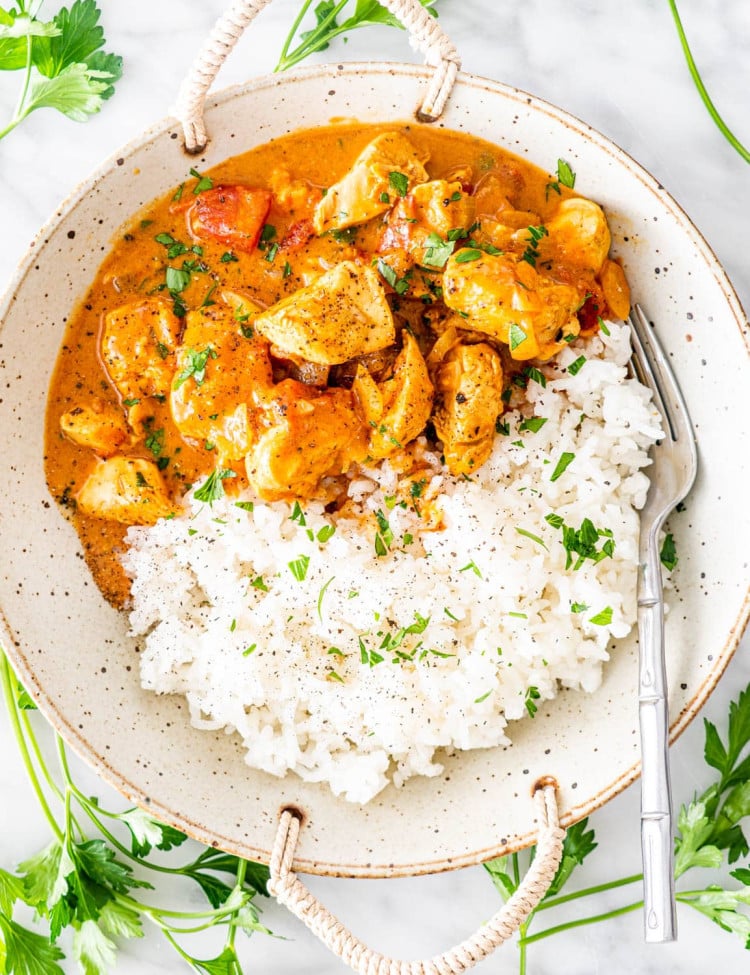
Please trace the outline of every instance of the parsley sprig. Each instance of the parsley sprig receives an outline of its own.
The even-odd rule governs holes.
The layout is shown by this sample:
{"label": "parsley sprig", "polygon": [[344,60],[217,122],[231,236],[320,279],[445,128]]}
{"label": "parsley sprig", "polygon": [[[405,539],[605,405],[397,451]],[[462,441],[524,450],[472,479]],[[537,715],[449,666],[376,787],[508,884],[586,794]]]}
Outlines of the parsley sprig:
{"label": "parsley sprig", "polygon": [[[750,814],[750,689],[749,685],[730,706],[726,739],[722,739],[716,725],[705,719],[705,762],[718,773],[715,781],[699,796],[681,807],[677,820],[678,833],[675,843],[675,879],[697,868],[722,872],[714,880],[690,889],[677,889],[677,904],[689,906],[706,916],[722,929],[739,936],[746,948],[750,948],[750,866],[739,866],[728,872],[729,880],[722,879],[728,866],[747,856],[750,851],[742,824]],[[568,828],[564,842],[562,860],[552,884],[541,902],[520,929],[520,972],[526,971],[527,949],[533,943],[564,931],[616,918],[643,909],[642,899],[603,912],[570,918],[570,907],[574,902],[643,882],[639,873],[560,895],[573,874],[597,848],[595,831],[589,828],[587,818]],[[516,891],[527,865],[521,861],[533,857],[533,849],[527,853],[507,855],[488,862],[485,867],[502,898],[507,901]],[[529,929],[542,912],[563,906],[567,908],[565,920],[532,934]]]}
{"label": "parsley sprig", "polygon": [[[72,776],[64,743],[55,735],[58,770],[49,765],[39,742],[32,713],[34,706],[17,681],[5,656],[0,654],[0,677],[7,710],[26,770],[53,838],[44,849],[22,861],[15,874],[0,868],[0,955],[7,975],[62,975],[63,952],[58,942],[64,930],[72,931],[72,955],[85,975],[103,975],[112,969],[122,940],[144,936],[144,921],[154,925],[187,963],[200,972],[242,973],[235,945],[236,931],[270,933],[261,923],[255,898],[267,894],[268,868],[212,848],[203,848],[198,854],[177,865],[148,858],[155,851],[172,854],[188,840],[182,832],[159,822],[138,807],[117,811],[107,809],[77,786]],[[152,903],[153,879],[166,876],[196,883],[208,904],[182,912]],[[224,945],[216,958],[203,959],[192,956],[184,942],[190,934],[210,929],[225,930]],[[25,925],[17,917],[30,907],[36,913],[35,930]]]}
{"label": "parsley sprig", "polygon": [[6,125],[0,129],[0,141],[33,112],[41,108],[53,108],[74,121],[82,122],[100,111],[104,102],[114,94],[114,85],[122,75],[122,60],[119,56],[101,51],[105,43],[104,31],[98,22],[102,13],[94,0],[77,0],[69,7],[64,7],[48,22],[36,18],[40,4],[24,0],[16,0],[11,9],[0,8],[0,70],[22,71],[21,89],[15,111]]}
{"label": "parsley sprig", "polygon": [[[304,0],[286,39],[275,71],[281,71],[292,67],[313,53],[327,49],[333,39],[352,30],[369,25],[384,25],[403,30],[403,25],[388,10],[375,0],[356,0],[354,11],[347,19],[339,23],[338,19],[350,0],[322,0],[314,7],[315,25],[310,29],[299,33],[301,26],[313,3],[313,0]],[[434,8],[437,0],[420,0],[421,4],[433,15],[437,16]],[[299,40],[296,46],[292,47],[297,36]]]}

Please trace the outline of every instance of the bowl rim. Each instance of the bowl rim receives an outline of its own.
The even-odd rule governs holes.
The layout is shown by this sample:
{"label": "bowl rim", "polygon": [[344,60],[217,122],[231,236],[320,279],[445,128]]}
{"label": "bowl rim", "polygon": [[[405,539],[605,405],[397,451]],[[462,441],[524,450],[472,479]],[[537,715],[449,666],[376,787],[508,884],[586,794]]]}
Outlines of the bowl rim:
{"label": "bowl rim", "polygon": [[[713,250],[683,208],[647,170],[616,143],[574,115],[519,88],[461,71],[455,85],[513,99],[554,118],[610,154],[639,178],[680,221],[722,290],[749,353],[750,341],[745,313],[735,290]],[[34,264],[38,251],[58,224],[73,211],[100,179],[141,149],[168,134],[180,133],[180,123],[172,116],[163,117],[107,157],[89,176],[79,183],[57,207],[32,240],[0,299],[0,336],[8,308]],[[268,75],[227,87],[209,95],[206,106],[209,143],[205,152],[193,157],[183,150],[187,159],[196,161],[210,148],[211,113],[215,107],[279,85],[292,87],[322,78],[340,79],[352,74],[376,78],[400,76],[429,78],[432,68],[395,62],[336,62],[301,67],[282,75]],[[136,802],[139,789],[93,750],[92,746],[59,712],[54,702],[36,683],[30,662],[18,648],[11,626],[0,607],[0,640],[14,669],[29,688],[44,715],[54,728],[60,730],[75,752],[119,793]],[[328,864],[302,858],[294,862],[299,871],[331,876],[368,878],[407,876],[435,873],[477,864],[499,854],[497,848],[490,847],[453,857],[409,864],[399,864],[385,871],[376,864],[364,869],[362,865]],[[728,632],[723,648],[716,652],[714,664],[691,699],[670,724],[669,743],[673,743],[696,716],[717,685],[738,646],[750,616],[750,583],[739,613]],[[640,762],[636,762],[600,791],[569,809],[561,820],[566,827],[599,808],[631,784],[640,775]],[[203,843],[216,842],[214,834],[155,800],[148,809]],[[537,832],[533,828],[502,848],[503,854],[522,849],[535,841]],[[229,843],[223,848],[246,857],[250,848]],[[257,850],[254,857],[263,860],[265,851]]]}

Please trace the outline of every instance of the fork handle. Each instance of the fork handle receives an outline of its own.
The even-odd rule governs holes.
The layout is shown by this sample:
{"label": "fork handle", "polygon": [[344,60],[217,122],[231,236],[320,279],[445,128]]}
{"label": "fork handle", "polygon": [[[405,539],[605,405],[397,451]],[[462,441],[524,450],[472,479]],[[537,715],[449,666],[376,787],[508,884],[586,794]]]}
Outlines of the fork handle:
{"label": "fork handle", "polygon": [[668,755],[668,718],[667,685],[664,651],[664,623],[662,585],[658,553],[658,525],[654,525],[648,536],[642,559],[638,601],[638,618],[640,651],[639,672],[639,715],[642,763],[641,786],[641,833],[644,886],[644,929],[646,942],[655,943],[674,941],[676,937],[676,916],[674,892],[674,854],[671,788]]}
{"label": "fork handle", "polygon": [[638,700],[638,713],[641,732],[641,848],[643,859],[644,932],[646,942],[657,943],[675,940],[678,932],[674,893],[674,844],[672,826],[672,792],[669,773],[669,717],[667,699],[667,678],[664,657],[664,607],[658,551],[659,524],[652,526],[641,549],[641,571],[638,590],[638,631],[640,648]]}

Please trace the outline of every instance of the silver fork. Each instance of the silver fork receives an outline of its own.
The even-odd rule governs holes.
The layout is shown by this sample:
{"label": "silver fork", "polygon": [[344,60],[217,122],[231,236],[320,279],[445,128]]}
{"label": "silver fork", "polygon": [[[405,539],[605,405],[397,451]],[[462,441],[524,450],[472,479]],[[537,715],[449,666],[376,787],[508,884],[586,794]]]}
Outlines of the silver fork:
{"label": "silver fork", "polygon": [[695,480],[698,460],[694,433],[685,402],[663,349],[640,306],[635,304],[630,319],[633,353],[632,366],[639,380],[652,390],[654,403],[662,416],[664,436],[652,449],[651,481],[646,503],[641,513],[639,550],[638,619],[640,653],[639,664],[639,717],[641,741],[641,836],[644,888],[644,925],[646,942],[661,943],[676,940],[676,922],[674,879],[674,835],[668,751],[669,726],[665,656],[663,597],[659,544],[659,535],[667,516],[689,492]]}

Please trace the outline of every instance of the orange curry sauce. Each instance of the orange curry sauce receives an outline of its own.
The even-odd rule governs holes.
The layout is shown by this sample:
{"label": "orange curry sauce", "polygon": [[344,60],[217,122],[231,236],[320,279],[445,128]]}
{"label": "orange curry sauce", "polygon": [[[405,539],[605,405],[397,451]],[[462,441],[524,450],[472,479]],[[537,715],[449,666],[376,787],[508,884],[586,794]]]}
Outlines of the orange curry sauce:
{"label": "orange curry sauce", "polygon": [[[188,261],[189,283],[179,293],[178,314],[220,301],[223,289],[239,292],[265,309],[310,282],[309,268],[317,262],[322,270],[347,260],[373,265],[382,232],[382,220],[371,220],[349,233],[309,235],[310,208],[332,184],[342,178],[364,147],[379,133],[401,131],[425,158],[429,179],[458,179],[465,194],[483,197],[476,216],[510,203],[513,210],[541,225],[571,193],[552,176],[523,160],[475,137],[425,127],[341,124],[295,133],[224,162],[207,174],[214,186],[264,188],[271,191],[270,210],[263,220],[269,229],[251,251],[245,251],[186,224],[186,211],[207,184],[187,175],[184,185],[141,211],[115,240],[91,287],[69,321],[50,388],[46,421],[46,476],[51,493],[74,523],[94,578],[107,599],[120,607],[128,600],[128,582],[117,559],[127,524],[82,512],[75,499],[100,458],[89,446],[74,441],[61,430],[61,417],[91,405],[126,416],[129,405],[114,386],[103,360],[102,339],[105,316],[115,309],[150,296],[160,296],[171,309],[174,295],[165,289],[166,267],[182,269]],[[157,463],[171,498],[177,502],[194,482],[216,468],[216,446],[183,437],[172,420],[168,397],[150,397],[141,407],[126,454]],[[556,280],[578,284],[582,297],[578,318],[584,331],[596,328],[597,315],[610,312],[599,280],[562,262]],[[416,322],[429,299],[402,294],[383,281],[398,324]],[[236,477],[224,482],[228,493],[247,487],[242,463],[232,464]],[[287,364],[272,358],[275,383],[289,375]],[[331,384],[351,387],[352,372],[341,368]],[[284,191],[300,179],[307,181],[311,193]],[[169,239],[188,248],[180,254],[170,249]],[[505,356],[503,367],[519,368]]]}

